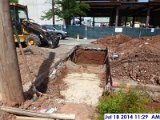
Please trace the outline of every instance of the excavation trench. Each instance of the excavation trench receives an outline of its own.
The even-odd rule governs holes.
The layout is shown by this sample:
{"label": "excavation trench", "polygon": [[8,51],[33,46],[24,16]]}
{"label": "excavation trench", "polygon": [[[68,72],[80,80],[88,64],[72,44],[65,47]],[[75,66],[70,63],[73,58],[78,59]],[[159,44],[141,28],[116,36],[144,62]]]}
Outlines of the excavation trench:
{"label": "excavation trench", "polygon": [[[59,76],[55,78],[57,79],[55,80],[51,79],[47,86],[47,90],[45,91],[44,90],[46,86],[46,84],[44,81],[43,83],[39,85],[39,90],[42,92],[46,92],[46,93],[50,94],[54,94],[55,91],[59,96],[63,96],[65,103],[71,103],[80,104],[82,103],[87,104],[92,106],[96,106],[99,100],[103,93],[105,85],[106,85],[108,78],[108,65],[109,65],[107,57],[108,56],[108,52],[106,48],[90,47],[78,46],[66,59],[66,61],[63,61],[58,64],[63,64],[63,67],[57,67],[56,71],[60,71],[55,73],[54,75],[52,72],[52,76],[55,76],[55,74],[59,74]],[[56,86],[58,90],[56,91]]]}
{"label": "excavation trench", "polygon": [[66,68],[67,66],[68,73],[64,79],[63,79],[66,84],[67,82],[68,88],[65,90],[61,91],[62,95],[65,96],[66,102],[77,103],[86,103],[86,104],[95,106],[98,102],[99,98],[102,96],[104,85],[105,87],[106,71],[106,64],[105,66],[107,55],[107,51],[106,49],[96,50],[98,49],[93,49],[85,48],[87,49],[82,48],[78,48],[80,49],[75,50],[69,58],[67,62],[66,63]]}

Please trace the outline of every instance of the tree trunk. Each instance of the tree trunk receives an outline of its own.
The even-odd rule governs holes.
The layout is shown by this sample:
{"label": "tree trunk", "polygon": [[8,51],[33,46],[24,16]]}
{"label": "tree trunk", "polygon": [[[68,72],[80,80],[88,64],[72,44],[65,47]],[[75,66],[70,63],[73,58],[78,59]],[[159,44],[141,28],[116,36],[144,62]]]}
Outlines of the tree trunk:
{"label": "tree trunk", "polygon": [[0,46],[1,50],[0,55],[0,94],[2,97],[2,101],[6,104],[11,106],[18,105],[24,102],[24,99],[22,86],[20,74],[17,57],[15,45],[13,35],[11,24],[10,12],[9,7],[9,0],[0,0]]}
{"label": "tree trunk", "polygon": [[66,18],[65,20],[66,26],[69,25],[71,25],[71,18]]}

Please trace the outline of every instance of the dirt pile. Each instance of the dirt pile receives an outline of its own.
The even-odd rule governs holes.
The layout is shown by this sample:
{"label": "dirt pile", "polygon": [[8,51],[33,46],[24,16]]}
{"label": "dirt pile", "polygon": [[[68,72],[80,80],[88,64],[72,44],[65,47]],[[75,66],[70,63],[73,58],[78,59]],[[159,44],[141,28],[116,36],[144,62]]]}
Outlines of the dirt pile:
{"label": "dirt pile", "polygon": [[122,44],[129,41],[131,38],[125,35],[123,35],[119,34],[121,35],[111,36],[106,36],[102,38],[98,39],[97,40],[92,42],[94,44],[99,44],[105,46],[106,46],[111,49],[113,49],[120,45],[121,44]]}
{"label": "dirt pile", "polygon": [[[43,49],[36,47],[26,47],[28,48],[24,48],[24,52],[27,63],[28,67],[29,65],[30,71],[35,80],[41,73],[42,73],[48,70],[49,70],[49,69],[53,63],[55,58],[55,54],[54,52],[50,52],[44,49]],[[22,80],[22,84],[24,84],[30,81],[32,81],[31,77],[29,75],[29,71],[27,71],[22,55],[19,48],[17,48],[17,52],[19,64],[21,75]]]}
{"label": "dirt pile", "polygon": [[[111,37],[105,37],[94,42],[92,43],[97,44],[104,44],[104,41],[107,41],[105,45],[109,48],[109,55],[111,59],[111,69],[113,78],[121,80],[130,79],[143,83],[148,84],[153,84],[160,85],[160,72],[159,74],[160,68],[160,47],[159,49],[160,43],[160,36],[148,37],[146,37],[138,39],[130,39],[129,37],[121,35],[118,36],[122,36],[118,38],[120,39],[107,39]],[[116,55],[117,57],[115,58],[112,56]],[[115,38],[117,38],[116,35]]]}

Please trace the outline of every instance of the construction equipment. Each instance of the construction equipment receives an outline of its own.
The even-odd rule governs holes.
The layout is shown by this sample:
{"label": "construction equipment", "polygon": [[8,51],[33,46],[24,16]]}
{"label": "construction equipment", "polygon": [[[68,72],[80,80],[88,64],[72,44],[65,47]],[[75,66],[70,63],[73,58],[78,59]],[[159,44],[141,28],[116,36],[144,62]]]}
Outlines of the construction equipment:
{"label": "construction equipment", "polygon": [[[11,3],[10,6],[11,15],[12,21],[12,25],[15,26],[16,29],[21,42],[23,42],[27,45],[29,46],[33,45],[38,46],[49,46],[51,48],[56,48],[58,46],[60,38],[54,33],[53,32],[49,32],[42,28],[42,26],[38,24],[33,22],[33,20],[30,20],[28,16],[27,6],[25,6],[18,4]],[[16,38],[15,36],[15,42],[18,42]]]}

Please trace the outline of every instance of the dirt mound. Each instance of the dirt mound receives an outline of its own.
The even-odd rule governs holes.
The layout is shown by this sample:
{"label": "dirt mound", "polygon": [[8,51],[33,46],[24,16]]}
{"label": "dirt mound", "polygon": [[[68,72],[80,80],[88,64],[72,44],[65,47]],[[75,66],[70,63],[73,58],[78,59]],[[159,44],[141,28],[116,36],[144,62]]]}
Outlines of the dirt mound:
{"label": "dirt mound", "polygon": [[[117,59],[111,59],[111,69],[113,78],[121,80],[127,79],[131,79],[142,83],[149,84],[153,84],[160,85],[160,73],[157,71],[160,71],[160,47],[159,49],[160,43],[160,36],[155,36],[151,37],[146,37],[138,39],[125,39],[125,37],[124,36],[124,40],[120,40],[120,42],[114,42],[117,40],[115,39],[111,42],[110,43],[109,50],[109,54],[111,58],[112,58],[113,54],[117,54],[118,58]],[[99,42],[99,43],[96,44],[101,44],[104,42]],[[120,43],[118,44],[115,47],[115,43]]]}
{"label": "dirt mound", "polygon": [[[37,47],[26,47],[28,48],[24,48],[24,52],[27,63],[28,67],[29,66],[32,76],[35,78],[41,74],[42,73],[46,71],[47,71],[54,61],[54,59],[55,53],[47,51],[47,50]],[[21,75],[22,80],[22,84],[24,84],[30,81],[32,81],[31,77],[29,75],[29,71],[27,71],[23,58],[23,57],[21,53],[19,48],[17,48],[17,52],[19,64]]]}
{"label": "dirt mound", "polygon": [[119,34],[121,35],[111,36],[106,36],[102,38],[98,39],[97,40],[92,42],[92,43],[97,44],[101,44],[105,46],[109,46],[110,48],[110,46],[115,47],[126,42],[130,40],[131,38],[125,35],[123,35]]}

